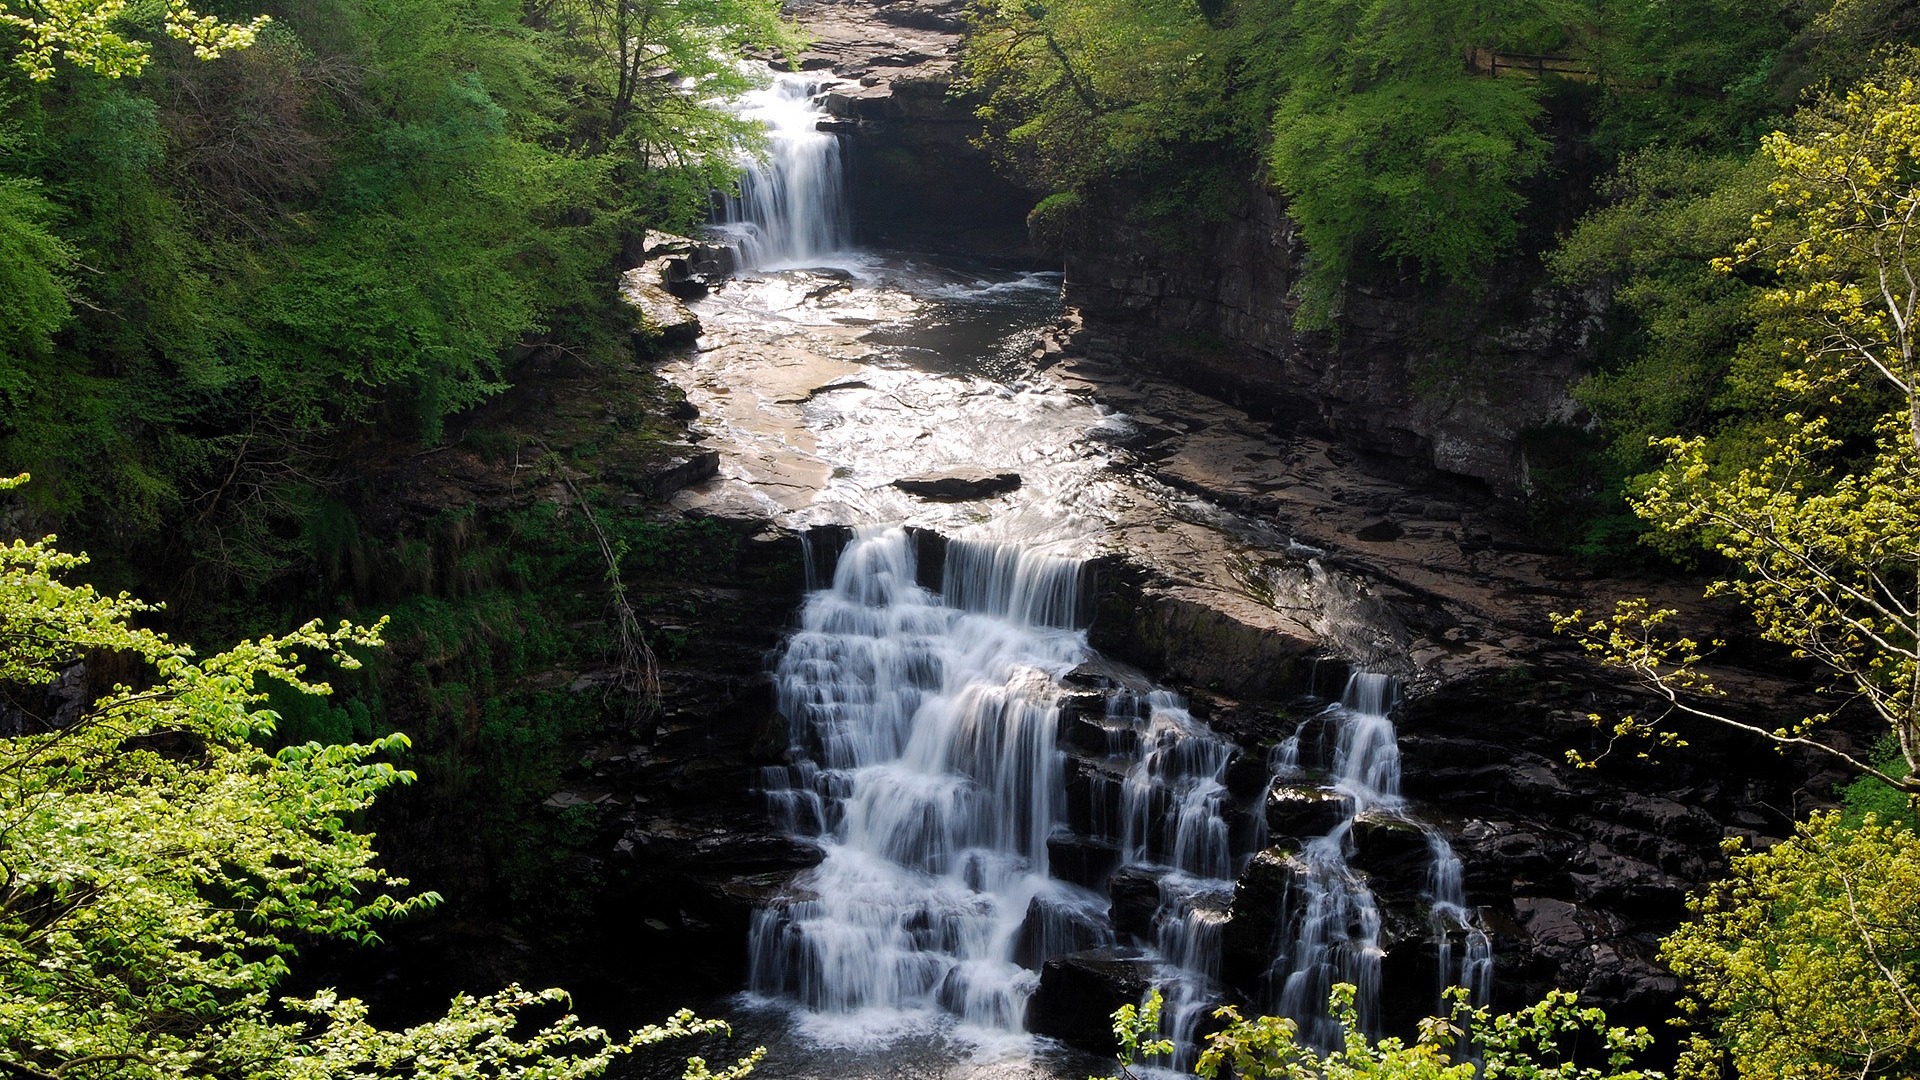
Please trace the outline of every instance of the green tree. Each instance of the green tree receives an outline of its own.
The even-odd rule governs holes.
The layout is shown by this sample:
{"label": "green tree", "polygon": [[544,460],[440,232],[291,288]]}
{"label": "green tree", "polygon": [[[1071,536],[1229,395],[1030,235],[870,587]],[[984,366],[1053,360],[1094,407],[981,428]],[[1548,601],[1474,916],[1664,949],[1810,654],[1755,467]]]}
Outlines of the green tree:
{"label": "green tree", "polygon": [[1912,1076],[1920,1072],[1920,868],[1920,837],[1905,825],[1847,824],[1836,814],[1819,814],[1802,824],[1793,838],[1766,851],[1738,855],[1727,878],[1690,903],[1695,919],[1663,941],[1661,956],[1690,986],[1682,1013],[1711,1023],[1719,1039],[1696,1041],[1687,1066],[1698,1076],[1718,1076],[1721,1051],[1729,1053],[1741,1077],[1756,1080],[1838,1080],[1842,1077]]}
{"label": "green tree", "polygon": [[[1213,1013],[1226,1024],[1207,1038],[1193,1072],[1206,1080],[1227,1076],[1242,1080],[1469,1080],[1504,1077],[1538,1080],[1661,1080],[1662,1073],[1635,1069],[1631,1058],[1653,1043],[1647,1030],[1609,1027],[1602,1010],[1578,1008],[1574,994],[1557,991],[1533,1006],[1506,1014],[1466,1005],[1463,991],[1452,994],[1453,1015],[1426,1019],[1413,1043],[1394,1037],[1373,1041],[1363,1033],[1355,1004],[1356,987],[1338,983],[1329,1004],[1346,1031],[1342,1046],[1323,1052],[1298,1044],[1296,1024],[1287,1018],[1268,1016],[1246,1019],[1231,1005]],[[1172,1054],[1172,1043],[1153,1038],[1160,1020],[1161,995],[1155,989],[1141,1007],[1124,1006],[1114,1014],[1114,1033],[1122,1045],[1118,1060],[1121,1076],[1132,1077],[1136,1057]],[[1604,1054],[1605,1065],[1585,1065],[1574,1061],[1568,1047],[1583,1039],[1594,1040],[1591,1056]]]}
{"label": "green tree", "polygon": [[[557,1078],[594,1075],[618,1054],[674,1036],[725,1030],[685,1014],[618,1039],[567,1016],[546,1025],[527,1023],[523,1010],[565,1001],[557,990],[458,997],[440,1020],[398,1031],[373,1026],[362,1003],[327,991],[303,1000],[275,999],[303,938],[375,942],[380,924],[436,901],[376,869],[372,838],[351,826],[379,792],[412,776],[380,759],[407,744],[399,734],[364,743],[261,748],[278,718],[264,707],[269,683],[317,696],[329,688],[305,676],[307,656],[355,668],[354,650],[379,644],[378,627],[308,625],[207,656],[133,623],[153,609],[125,595],[109,596],[61,580],[85,560],[56,550],[50,539],[0,547],[0,685],[8,689],[16,733],[0,738],[0,1070],[31,1080],[101,1077],[377,1077],[402,1071]],[[70,714],[38,715],[48,686],[83,661],[89,670],[112,668],[125,680]],[[716,1075],[737,1079],[757,1060],[758,1052]],[[689,1077],[714,1075],[694,1058]]]}
{"label": "green tree", "polygon": [[1758,461],[1732,472],[1713,467],[1704,438],[1665,440],[1671,462],[1633,506],[1662,533],[1700,538],[1740,572],[1711,585],[1710,595],[1733,595],[1754,613],[1761,635],[1822,666],[1833,677],[1828,689],[1871,710],[1893,735],[1904,769],[1886,772],[1833,737],[1831,710],[1772,729],[1739,721],[1711,703],[1720,693],[1702,668],[1699,642],[1665,637],[1660,628],[1676,613],[1625,600],[1607,619],[1583,624],[1579,611],[1557,620],[1603,662],[1632,673],[1664,702],[1661,715],[1618,720],[1615,735],[1678,739],[1662,722],[1676,713],[1742,728],[1770,741],[1819,752],[1905,792],[1920,789],[1920,519],[1920,325],[1920,256],[1910,232],[1920,208],[1920,96],[1913,75],[1919,54],[1906,54],[1865,85],[1810,112],[1797,135],[1775,133],[1764,145],[1779,174],[1771,185],[1775,205],[1753,219],[1753,235],[1720,269],[1765,260],[1774,282],[1762,293],[1762,331],[1777,340],[1788,363],[1777,384],[1786,395],[1839,407],[1864,402],[1881,410],[1872,446],[1852,449],[1832,433],[1828,417],[1795,411],[1781,418],[1785,433],[1768,439]]}
{"label": "green tree", "polygon": [[[1631,673],[1662,701],[1659,714],[1615,721],[1614,738],[1681,742],[1666,720],[1676,714],[1739,728],[1776,744],[1826,756],[1914,800],[1920,793],[1920,444],[1919,263],[1911,228],[1920,215],[1920,53],[1908,52],[1853,90],[1805,110],[1792,133],[1774,133],[1762,145],[1772,173],[1769,205],[1751,218],[1751,235],[1716,269],[1757,274],[1756,335],[1779,345],[1778,398],[1796,403],[1753,460],[1731,468],[1717,461],[1704,437],[1666,439],[1670,462],[1633,506],[1660,534],[1704,542],[1733,570],[1708,592],[1735,597],[1753,612],[1761,635],[1825,671],[1828,690],[1882,724],[1890,754],[1854,750],[1834,709],[1772,727],[1740,721],[1721,707],[1699,643],[1663,632],[1676,613],[1628,599],[1602,620],[1583,624],[1580,613],[1556,619],[1604,663]],[[1920,932],[1912,899],[1920,893],[1920,842],[1907,826],[1820,814],[1787,843],[1736,859],[1729,879],[1694,902],[1695,920],[1667,940],[1662,955],[1688,983],[1690,1013],[1711,1032],[1695,1037],[1686,1066],[1695,1075],[1716,1076],[1724,1054],[1744,1078],[1912,1075],[1920,1060]],[[1865,439],[1839,429],[1849,409],[1878,417]]]}
{"label": "green tree", "polygon": [[1185,219],[1217,210],[1256,174],[1285,193],[1308,250],[1302,325],[1329,325],[1347,276],[1372,261],[1403,265],[1432,280],[1473,287],[1487,267],[1515,248],[1524,196],[1521,185],[1545,165],[1547,143],[1535,129],[1542,87],[1529,81],[1476,76],[1465,63],[1472,49],[1564,38],[1577,11],[1553,0],[1464,5],[1437,0],[1166,0],[1129,4],[1103,0],[992,0],[975,5],[966,61],[971,86],[987,96],[980,113],[1002,155],[1033,186],[1090,203],[1109,190],[1124,192],[1153,216]]}
{"label": "green tree", "polygon": [[[0,175],[0,355],[43,356],[52,348],[52,336],[67,320],[69,309],[64,274],[71,262],[71,251],[46,229],[53,210],[31,182]],[[22,389],[19,368],[10,365],[0,371],[0,394],[17,393]]]}
{"label": "green tree", "polygon": [[[59,58],[113,79],[142,73],[150,57],[150,45],[127,32],[132,17],[125,0],[8,0],[0,5],[0,25],[12,27],[24,40],[13,62],[33,80],[46,81],[54,76]],[[229,50],[247,47],[267,20],[263,16],[246,23],[230,22],[194,11],[185,0],[168,0],[159,24],[167,36],[189,43],[199,57],[210,60]]]}

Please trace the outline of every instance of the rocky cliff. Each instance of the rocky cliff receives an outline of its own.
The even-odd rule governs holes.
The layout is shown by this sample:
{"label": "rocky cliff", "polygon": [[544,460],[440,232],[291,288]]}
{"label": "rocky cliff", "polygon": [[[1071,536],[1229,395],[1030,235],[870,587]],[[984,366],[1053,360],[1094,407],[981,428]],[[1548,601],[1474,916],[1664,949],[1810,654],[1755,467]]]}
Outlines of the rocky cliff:
{"label": "rocky cliff", "polygon": [[1069,243],[1066,253],[1066,299],[1083,313],[1088,333],[1112,339],[1107,351],[1129,356],[1138,369],[1166,376],[1216,395],[1303,433],[1320,435],[1400,468],[1406,477],[1466,478],[1501,496],[1520,496],[1530,485],[1525,436],[1535,430],[1585,421],[1569,390],[1590,367],[1601,299],[1546,286],[1537,268],[1497,268],[1484,295],[1470,298],[1386,273],[1369,282],[1350,282],[1342,299],[1337,334],[1295,329],[1293,288],[1304,252],[1280,197],[1250,181],[1235,200],[1183,226],[1174,237],[1131,221],[1117,206],[1097,215],[1098,223],[1078,231],[1098,241]]}

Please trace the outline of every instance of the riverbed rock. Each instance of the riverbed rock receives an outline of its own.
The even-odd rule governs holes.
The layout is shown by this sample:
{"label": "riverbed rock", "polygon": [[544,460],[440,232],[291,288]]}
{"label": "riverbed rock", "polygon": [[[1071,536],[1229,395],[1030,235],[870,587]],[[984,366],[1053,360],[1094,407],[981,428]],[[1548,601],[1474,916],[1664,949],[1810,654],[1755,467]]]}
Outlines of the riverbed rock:
{"label": "riverbed rock", "polygon": [[1354,813],[1352,797],[1327,788],[1278,785],[1267,796],[1265,807],[1266,820],[1272,835],[1278,838],[1301,840],[1324,836]]}
{"label": "riverbed rock", "polygon": [[1123,1005],[1138,1004],[1156,984],[1156,962],[1137,949],[1113,946],[1049,958],[1042,967],[1039,985],[1028,1004],[1028,1030],[1095,1053],[1110,1054],[1118,1050],[1112,1034],[1112,1013]]}
{"label": "riverbed rock", "polygon": [[1022,479],[1019,473],[972,468],[960,468],[937,473],[895,479],[893,486],[912,495],[932,500],[957,502],[981,499],[1015,490],[1021,487]]}
{"label": "riverbed rock", "polygon": [[702,332],[700,320],[682,301],[658,282],[658,269],[647,264],[622,274],[619,294],[638,315],[637,332],[668,345],[692,344]]}

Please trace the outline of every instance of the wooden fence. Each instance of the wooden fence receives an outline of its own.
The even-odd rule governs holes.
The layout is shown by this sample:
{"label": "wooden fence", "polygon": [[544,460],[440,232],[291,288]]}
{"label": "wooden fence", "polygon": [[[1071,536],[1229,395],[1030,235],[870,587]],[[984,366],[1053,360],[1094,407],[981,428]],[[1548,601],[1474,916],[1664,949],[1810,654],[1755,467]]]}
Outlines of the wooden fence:
{"label": "wooden fence", "polygon": [[1549,77],[1631,89],[1653,89],[1661,83],[1657,78],[1625,78],[1605,73],[1601,67],[1588,58],[1565,55],[1540,55],[1505,53],[1483,48],[1471,49],[1467,60],[1472,71],[1491,77],[1517,77],[1543,80]]}

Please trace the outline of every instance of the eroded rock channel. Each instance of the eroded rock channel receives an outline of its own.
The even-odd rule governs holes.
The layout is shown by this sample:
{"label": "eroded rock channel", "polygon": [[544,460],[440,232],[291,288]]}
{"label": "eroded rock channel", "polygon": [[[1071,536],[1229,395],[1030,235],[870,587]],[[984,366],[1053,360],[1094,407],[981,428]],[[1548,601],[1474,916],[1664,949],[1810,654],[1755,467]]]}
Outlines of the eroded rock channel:
{"label": "eroded rock channel", "polygon": [[[1231,1002],[1294,1015],[1315,1042],[1337,1037],[1324,1003],[1331,982],[1360,984],[1363,1024],[1403,1032],[1454,984],[1496,1005],[1520,1005],[1550,985],[1575,988],[1629,1020],[1659,1011],[1676,991],[1653,951],[1728,833],[1778,834],[1794,799],[1787,765],[1731,769],[1711,742],[1666,763],[1574,773],[1563,754],[1592,740],[1586,714],[1618,700],[1541,639],[1546,610],[1580,602],[1570,567],[1507,541],[1488,505],[1446,490],[1415,490],[1370,471],[1343,446],[1285,429],[1132,365],[1061,306],[1061,275],[1006,259],[853,243],[863,197],[838,186],[839,162],[898,148],[862,146],[861,118],[887,118],[890,139],[927,104],[891,95],[939,74],[952,36],[933,5],[892,4],[887,17],[916,31],[897,65],[828,30],[812,72],[781,77],[783,109],[815,110],[754,179],[713,249],[664,242],[637,285],[682,296],[698,337],[663,369],[698,413],[692,434],[715,474],[673,496],[679,513],[724,521],[765,549],[799,556],[793,623],[773,649],[769,696],[681,704],[652,748],[623,767],[628,779],[684,774],[689,746],[712,768],[631,822],[622,846],[660,884],[638,896],[641,913],[749,988],[762,1026],[807,1047],[876,1048],[875,1074],[906,1044],[931,1074],[1055,1068],[1027,1032],[1101,1050],[1111,1010],[1157,985],[1167,993],[1169,1031],[1190,1041],[1213,1006]],[[686,288],[687,266],[705,262],[708,279]],[[796,219],[848,225],[787,233]],[[811,1075],[774,1057],[764,1073]],[[876,79],[874,66],[933,69]]]}

